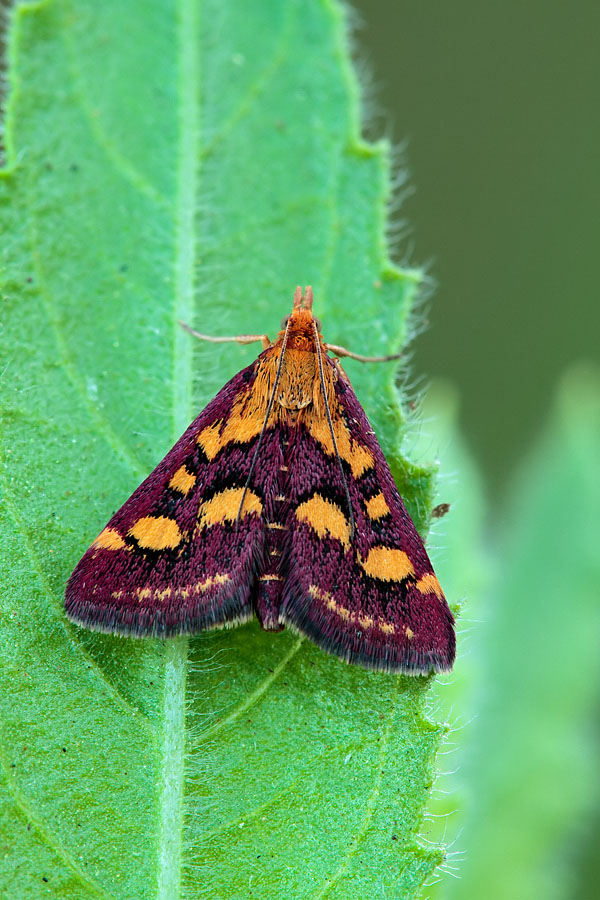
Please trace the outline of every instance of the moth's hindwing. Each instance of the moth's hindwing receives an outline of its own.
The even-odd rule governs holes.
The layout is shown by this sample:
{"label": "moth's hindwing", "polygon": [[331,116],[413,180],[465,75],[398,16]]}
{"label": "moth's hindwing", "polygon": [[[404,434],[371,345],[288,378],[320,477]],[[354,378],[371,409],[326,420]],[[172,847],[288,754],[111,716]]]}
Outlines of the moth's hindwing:
{"label": "moth's hindwing", "polygon": [[191,425],[169,453],[114,516],[86,552],[67,583],[65,607],[70,618],[90,628],[124,634],[167,636],[245,621],[254,615],[250,596],[264,542],[263,510],[266,496],[272,492],[270,470],[259,466],[247,488],[240,519],[236,522],[254,446],[263,423],[260,411],[253,410],[251,401],[256,362],[234,377]]}
{"label": "moth's hindwing", "polygon": [[[335,379],[335,407],[331,411],[336,441],[351,499],[355,523],[353,535],[344,483],[333,449],[331,437],[321,421],[307,417],[305,426],[299,429],[289,466],[289,534],[281,620],[335,655],[370,668],[413,673],[450,670],[455,656],[454,620],[422,542],[398,492],[388,466],[367,419],[349,383],[343,378]],[[334,366],[333,360],[325,359],[327,365]]]}

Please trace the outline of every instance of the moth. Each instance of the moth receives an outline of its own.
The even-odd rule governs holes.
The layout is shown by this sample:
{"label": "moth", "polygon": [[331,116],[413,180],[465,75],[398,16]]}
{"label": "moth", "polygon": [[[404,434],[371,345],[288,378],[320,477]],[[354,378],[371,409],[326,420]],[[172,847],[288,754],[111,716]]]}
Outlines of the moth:
{"label": "moth", "polygon": [[454,620],[422,542],[400,496],[376,437],[339,361],[327,352],[367,359],[324,341],[312,309],[313,290],[296,288],[291,314],[284,319],[275,343],[263,334],[213,340],[262,341],[264,349],[253,363],[231,379],[189,427],[168,454],[109,521],[78,563],[67,584],[65,606],[69,619],[88,628],[124,635],[165,637],[236,625],[257,617],[263,629],[280,632],[285,626],[312,640],[322,649],[347,661],[373,669],[416,674],[450,670],[455,656]]}

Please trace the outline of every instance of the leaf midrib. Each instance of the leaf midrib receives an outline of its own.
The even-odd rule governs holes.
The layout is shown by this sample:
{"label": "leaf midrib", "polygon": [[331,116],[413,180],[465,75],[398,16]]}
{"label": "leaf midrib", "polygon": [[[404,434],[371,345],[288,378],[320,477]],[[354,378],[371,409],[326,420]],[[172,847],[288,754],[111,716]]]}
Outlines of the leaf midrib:
{"label": "leaf midrib", "polygon": [[[188,337],[178,325],[178,320],[193,322],[194,278],[197,239],[196,228],[196,199],[198,195],[200,130],[198,24],[198,3],[194,0],[180,0],[178,8],[178,50],[179,78],[177,188],[175,229],[174,316],[171,324],[173,337],[172,416],[173,442],[183,432],[191,418],[192,360],[192,347]],[[181,892],[181,878],[184,782],[185,776],[185,700],[188,648],[188,639],[181,638],[167,642],[163,699],[163,733],[159,807],[158,900],[178,900]]]}
{"label": "leaf midrib", "polygon": [[[195,284],[194,279],[196,252],[198,243],[196,209],[199,186],[199,165],[202,158],[201,143],[199,56],[196,46],[199,21],[195,0],[180,0],[179,32],[180,84],[178,118],[179,147],[177,175],[176,226],[175,246],[174,347],[173,372],[173,442],[186,429],[192,416],[192,344],[177,321],[193,322]],[[160,841],[158,867],[158,900],[180,900],[185,763],[184,757],[185,739],[176,733],[178,725],[185,730],[185,699],[188,639],[168,643],[163,706],[164,738],[162,748],[162,768],[160,806]],[[332,238],[324,264],[324,297],[330,280],[338,229],[331,227]],[[340,151],[337,156],[332,188],[334,207],[337,212],[340,159]],[[271,686],[271,679],[267,678],[249,702],[254,702]],[[281,664],[282,670],[301,645],[300,640]],[[272,75],[275,65],[265,70]],[[337,871],[337,876],[345,869],[343,865]]]}

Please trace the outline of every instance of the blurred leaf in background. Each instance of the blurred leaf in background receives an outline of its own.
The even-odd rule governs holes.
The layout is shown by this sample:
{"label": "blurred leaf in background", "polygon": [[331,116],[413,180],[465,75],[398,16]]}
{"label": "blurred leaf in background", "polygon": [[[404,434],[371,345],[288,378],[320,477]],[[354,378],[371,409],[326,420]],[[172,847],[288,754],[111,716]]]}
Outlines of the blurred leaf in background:
{"label": "blurred leaf in background", "polygon": [[508,501],[492,515],[498,536],[496,574],[480,639],[474,649],[478,672],[478,690],[471,709],[476,718],[464,737],[460,777],[470,793],[459,843],[464,856],[458,881],[446,881],[440,896],[460,900],[485,896],[494,900],[542,897],[554,900],[596,896],[596,880],[584,886],[580,869],[586,857],[598,856],[598,844],[594,826],[600,797],[598,708],[600,699],[600,553],[600,468],[600,372],[582,365],[569,371],[563,380],[550,426],[514,477]]}
{"label": "blurred leaf in background", "polygon": [[[440,693],[440,703],[455,727],[443,767],[452,773],[440,779],[429,813],[437,817],[430,837],[435,841],[442,836],[451,844],[445,866],[456,878],[441,877],[426,893],[437,900],[475,900],[483,895],[498,900],[545,897],[561,900],[596,897],[598,851],[597,822],[600,799],[598,710],[600,698],[600,553],[600,371],[584,364],[570,370],[562,381],[551,422],[513,478],[508,498],[492,507],[486,548],[470,529],[480,507],[477,475],[456,434],[444,427],[451,406],[448,390],[434,389],[425,409],[432,414],[439,403],[439,415],[431,420],[432,442],[447,444],[444,465],[463,456],[456,512],[457,520],[464,505],[469,507],[467,522],[462,521],[462,540],[444,547],[438,534],[433,555],[439,574],[458,589],[470,585],[461,620],[461,653],[449,682]],[[456,500],[452,485],[440,478],[441,497]]]}
{"label": "blurred leaf in background", "polygon": [[423,838],[435,845],[441,844],[446,847],[444,863],[428,883],[423,896],[435,897],[450,875],[460,875],[461,847],[460,824],[461,814],[468,797],[468,787],[462,774],[462,746],[468,739],[472,726],[473,708],[480,674],[476,655],[483,617],[486,613],[485,600],[492,580],[495,561],[490,548],[484,541],[488,503],[484,482],[478,467],[457,425],[460,399],[455,389],[446,381],[434,381],[423,398],[418,418],[406,439],[407,452],[414,459],[439,459],[436,503],[448,503],[450,508],[446,516],[432,522],[428,548],[434,567],[447,591],[461,607],[457,622],[457,659],[452,673],[438,678],[430,697],[430,716],[450,722],[450,729],[438,758],[440,773],[427,809],[426,821],[422,829]]}

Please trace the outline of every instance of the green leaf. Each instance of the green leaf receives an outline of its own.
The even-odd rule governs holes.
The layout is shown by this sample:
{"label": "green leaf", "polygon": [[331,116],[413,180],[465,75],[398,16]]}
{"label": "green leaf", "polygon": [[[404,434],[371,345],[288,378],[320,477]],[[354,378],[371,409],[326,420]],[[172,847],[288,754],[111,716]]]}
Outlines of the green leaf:
{"label": "green leaf", "polygon": [[[580,366],[565,376],[551,425],[516,477],[509,504],[494,512],[503,529],[490,603],[480,609],[484,621],[474,655],[480,687],[471,707],[474,719],[464,733],[465,745],[454,758],[470,796],[456,848],[464,857],[458,880],[446,881],[439,895],[462,900],[544,897],[553,900],[571,897],[578,878],[572,863],[585,855],[585,822],[595,827],[593,816],[600,796],[597,725],[600,631],[598,529],[600,433],[600,376],[597,370]],[[596,883],[581,895],[594,896]],[[597,842],[597,833],[590,832],[590,842]]]}
{"label": "green leaf", "polygon": [[[318,314],[329,339],[371,354],[401,347],[419,274],[395,269],[387,258],[384,220],[389,191],[387,146],[365,144],[360,137],[357,93],[340,6],[328,0],[151,3],[49,1],[15,6],[9,42],[8,167],[0,181],[3,245],[2,509],[3,598],[0,610],[2,769],[0,888],[8,897],[103,898],[291,897],[296,898],[410,898],[441,857],[439,849],[423,849],[417,836],[441,730],[423,716],[427,679],[396,678],[348,667],[289,634],[264,634],[254,625],[188,640],[138,641],[88,633],[67,623],[62,610],[63,584],[87,545],[223,382],[252,358],[253,349],[195,344],[176,324],[180,318],[213,333],[275,332],[297,284],[313,283]],[[348,370],[422,528],[432,496],[430,471],[407,464],[399,454],[400,411],[390,368],[349,363]]]}

